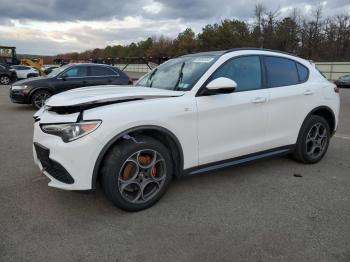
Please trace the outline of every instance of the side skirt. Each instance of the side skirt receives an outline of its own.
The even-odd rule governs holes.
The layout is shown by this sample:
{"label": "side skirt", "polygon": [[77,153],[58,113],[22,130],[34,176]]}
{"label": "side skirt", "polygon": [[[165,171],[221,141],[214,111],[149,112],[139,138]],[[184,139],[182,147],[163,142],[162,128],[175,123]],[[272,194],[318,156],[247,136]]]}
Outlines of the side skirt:
{"label": "side skirt", "polygon": [[287,145],[289,146],[285,146],[272,149],[263,151],[234,158],[221,161],[215,162],[208,164],[201,165],[197,167],[190,168],[183,171],[183,175],[193,175],[202,173],[206,173],[210,171],[221,169],[242,164],[253,161],[272,157],[285,155],[292,152],[294,147],[294,145]]}

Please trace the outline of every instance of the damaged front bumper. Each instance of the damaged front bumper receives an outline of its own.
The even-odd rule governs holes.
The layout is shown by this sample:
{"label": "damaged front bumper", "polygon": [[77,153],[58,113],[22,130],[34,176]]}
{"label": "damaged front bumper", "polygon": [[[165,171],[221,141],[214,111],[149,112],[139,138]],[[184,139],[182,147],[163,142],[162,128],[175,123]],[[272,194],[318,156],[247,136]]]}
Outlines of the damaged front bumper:
{"label": "damaged front bumper", "polygon": [[45,175],[50,179],[49,186],[67,190],[88,190],[92,189],[92,177],[94,166],[98,157],[99,153],[102,149],[102,144],[91,134],[74,141],[67,143],[63,142],[61,138],[56,136],[45,133],[41,130],[39,120],[34,125],[33,150],[34,160],[44,175]]}

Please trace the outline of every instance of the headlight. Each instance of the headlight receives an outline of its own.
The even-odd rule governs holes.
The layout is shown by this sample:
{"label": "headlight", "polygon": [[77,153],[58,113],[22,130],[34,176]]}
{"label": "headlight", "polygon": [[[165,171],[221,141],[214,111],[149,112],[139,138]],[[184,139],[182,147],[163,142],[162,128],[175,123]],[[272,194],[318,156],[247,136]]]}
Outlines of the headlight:
{"label": "headlight", "polygon": [[14,86],[12,86],[12,90],[22,90],[28,88],[28,86],[26,85],[22,85],[24,86],[20,85],[16,86],[18,85]]}
{"label": "headlight", "polygon": [[98,120],[99,121],[89,121],[76,123],[66,124],[47,124],[41,125],[41,127],[42,131],[49,134],[59,136],[66,143],[67,143],[82,137],[92,132],[97,129],[100,125],[102,121]]}

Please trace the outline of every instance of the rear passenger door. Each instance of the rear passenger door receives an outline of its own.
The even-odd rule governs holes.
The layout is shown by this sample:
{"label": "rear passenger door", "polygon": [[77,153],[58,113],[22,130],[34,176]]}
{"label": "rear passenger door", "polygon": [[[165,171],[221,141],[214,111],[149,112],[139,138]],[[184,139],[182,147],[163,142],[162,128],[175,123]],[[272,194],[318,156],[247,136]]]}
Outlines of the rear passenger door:
{"label": "rear passenger door", "polygon": [[107,66],[99,65],[92,65],[90,66],[89,67],[89,85],[109,85],[122,84],[120,80],[120,76],[117,72],[117,71]]}
{"label": "rear passenger door", "polygon": [[270,56],[263,56],[266,73],[267,83],[267,87],[269,91],[268,118],[267,140],[271,147],[276,147],[295,144],[301,124],[306,116],[313,106],[311,98],[315,95],[315,88],[307,82],[309,73],[309,69],[296,61],[284,57]]}

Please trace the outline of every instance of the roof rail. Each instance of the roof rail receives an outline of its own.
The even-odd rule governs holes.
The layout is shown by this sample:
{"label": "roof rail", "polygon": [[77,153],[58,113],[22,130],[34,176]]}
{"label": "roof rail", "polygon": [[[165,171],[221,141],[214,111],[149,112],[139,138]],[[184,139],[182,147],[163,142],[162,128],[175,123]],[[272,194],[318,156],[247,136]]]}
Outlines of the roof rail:
{"label": "roof rail", "polygon": [[244,48],[235,48],[229,49],[224,52],[224,54],[237,51],[247,51],[251,50],[256,51],[266,51],[278,53],[284,54],[292,56],[298,56],[295,54],[278,50],[269,49],[263,48],[258,48],[246,47],[248,48],[242,47]]}

